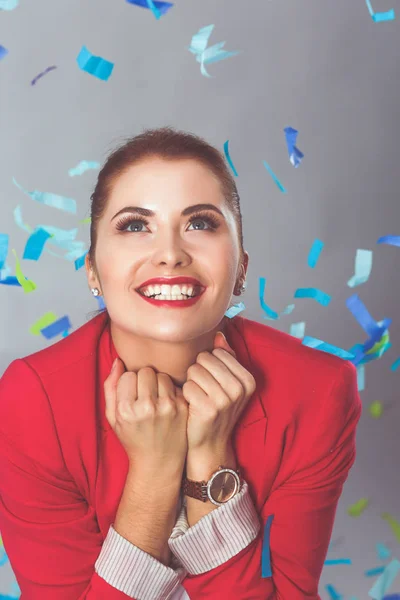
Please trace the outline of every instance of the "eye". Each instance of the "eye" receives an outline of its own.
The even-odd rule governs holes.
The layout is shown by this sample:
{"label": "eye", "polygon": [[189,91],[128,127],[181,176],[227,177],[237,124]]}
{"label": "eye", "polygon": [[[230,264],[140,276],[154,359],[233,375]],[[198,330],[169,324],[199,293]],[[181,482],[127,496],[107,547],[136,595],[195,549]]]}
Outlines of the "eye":
{"label": "eye", "polygon": [[[144,233],[145,230],[139,229],[141,225],[148,226],[150,221],[140,216],[136,217],[126,216],[117,221],[116,228],[118,231],[130,233]],[[205,228],[200,228],[196,227],[191,231],[214,231],[218,228],[220,224],[217,218],[213,214],[207,213],[192,214],[189,220],[190,226],[194,223],[204,223],[208,226]],[[136,228],[133,230],[128,228],[132,226]]]}

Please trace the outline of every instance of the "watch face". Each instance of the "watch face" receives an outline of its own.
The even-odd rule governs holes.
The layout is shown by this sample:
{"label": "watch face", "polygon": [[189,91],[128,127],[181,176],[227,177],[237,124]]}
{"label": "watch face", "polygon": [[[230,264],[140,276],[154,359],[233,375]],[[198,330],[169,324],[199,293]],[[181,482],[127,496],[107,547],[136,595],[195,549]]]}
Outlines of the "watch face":
{"label": "watch face", "polygon": [[215,477],[210,487],[210,493],[213,499],[219,502],[227,502],[233,495],[236,490],[237,484],[235,477],[231,473],[227,472],[222,472]]}

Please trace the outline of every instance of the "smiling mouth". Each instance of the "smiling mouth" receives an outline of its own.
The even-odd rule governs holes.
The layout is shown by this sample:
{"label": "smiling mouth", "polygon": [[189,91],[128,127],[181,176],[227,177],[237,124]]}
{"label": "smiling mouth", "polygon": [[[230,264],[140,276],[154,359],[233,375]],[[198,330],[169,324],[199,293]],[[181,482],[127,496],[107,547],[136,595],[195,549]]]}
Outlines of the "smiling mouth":
{"label": "smiling mouth", "polygon": [[181,300],[190,299],[199,296],[206,289],[199,285],[195,285],[192,294],[190,295],[182,293],[178,295],[169,295],[157,294],[149,295],[145,293],[139,289],[135,290],[142,296],[148,298],[163,300],[170,300],[172,301],[177,300]]}

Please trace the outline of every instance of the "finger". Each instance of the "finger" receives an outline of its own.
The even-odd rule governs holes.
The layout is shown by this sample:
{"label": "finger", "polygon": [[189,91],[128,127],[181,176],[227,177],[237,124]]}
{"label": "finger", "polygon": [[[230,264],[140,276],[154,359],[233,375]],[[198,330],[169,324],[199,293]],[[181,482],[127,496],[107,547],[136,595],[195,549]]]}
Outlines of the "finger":
{"label": "finger", "polygon": [[236,401],[241,399],[246,391],[240,380],[232,372],[218,357],[207,352],[201,352],[198,356],[196,362],[202,366],[208,371],[209,371],[214,378],[219,384],[221,388],[225,391],[231,401]]}
{"label": "finger", "polygon": [[109,375],[104,382],[105,410],[106,417],[111,427],[114,428],[115,424],[115,420],[117,397],[117,388],[118,382],[125,369],[124,363],[117,357],[116,360],[111,370]]}
{"label": "finger", "polygon": [[204,418],[205,413],[209,413],[210,417],[213,418],[216,410],[216,405],[211,401],[209,397],[197,383],[191,379],[187,379],[182,388],[182,393],[184,398],[194,413],[201,413]]}
{"label": "finger", "polygon": [[187,379],[195,382],[205,393],[209,398],[212,404],[214,404],[218,409],[222,409],[225,406],[230,403],[230,399],[226,392],[208,370],[199,363],[195,363],[189,367]]}
{"label": "finger", "polygon": [[157,376],[154,370],[150,367],[145,367],[140,369],[137,374],[138,382],[137,387],[138,397],[138,402],[146,402],[150,401],[155,404],[156,404],[158,397],[158,385]]}
{"label": "finger", "polygon": [[232,373],[241,383],[244,388],[247,395],[252,395],[256,388],[256,382],[254,376],[237,361],[237,359],[232,356],[228,353],[221,349],[216,349],[212,351],[212,355],[220,360]]}

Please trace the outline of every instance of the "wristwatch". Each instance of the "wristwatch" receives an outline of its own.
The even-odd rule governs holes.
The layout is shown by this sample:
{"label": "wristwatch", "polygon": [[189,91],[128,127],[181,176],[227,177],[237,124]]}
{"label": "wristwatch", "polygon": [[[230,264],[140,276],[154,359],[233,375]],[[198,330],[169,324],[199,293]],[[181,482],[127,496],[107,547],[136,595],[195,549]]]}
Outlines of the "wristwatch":
{"label": "wristwatch", "polygon": [[208,482],[204,481],[194,481],[184,477],[182,485],[183,494],[205,502],[209,500],[214,504],[218,506],[225,504],[239,493],[242,488],[243,482],[239,467],[236,471],[232,469],[219,466],[218,470],[214,472]]}

